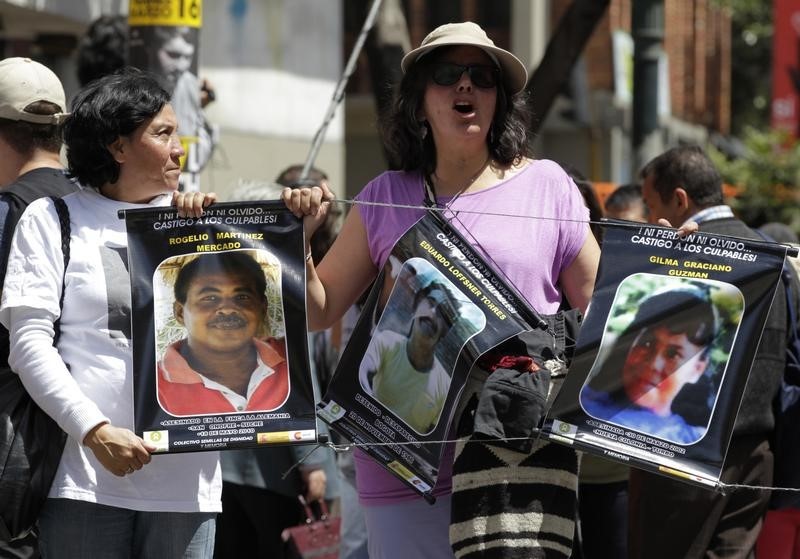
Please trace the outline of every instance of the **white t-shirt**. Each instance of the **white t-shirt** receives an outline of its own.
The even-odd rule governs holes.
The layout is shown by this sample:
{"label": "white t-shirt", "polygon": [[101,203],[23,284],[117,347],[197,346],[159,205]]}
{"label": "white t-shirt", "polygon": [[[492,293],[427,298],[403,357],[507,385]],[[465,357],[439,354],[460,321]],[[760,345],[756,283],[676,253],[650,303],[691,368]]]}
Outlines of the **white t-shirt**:
{"label": "white t-shirt", "polygon": [[[71,256],[67,272],[58,354],[52,347],[52,322],[58,315],[63,266],[58,217],[51,199],[36,200],[27,208],[15,230],[0,307],[0,321],[11,331],[12,347],[9,362],[35,400],[70,435],[49,496],[93,502],[139,511],[210,512],[221,511],[221,476],[218,452],[153,455],[151,463],[132,474],[119,478],[104,468],[82,441],[90,429],[105,420],[118,427],[133,429],[133,398],[130,282],[127,270],[127,238],[124,221],[118,218],[118,210],[147,207],[110,200],[91,188],[64,197],[71,216]],[[151,207],[169,205],[170,196],[161,196],[150,202]]]}

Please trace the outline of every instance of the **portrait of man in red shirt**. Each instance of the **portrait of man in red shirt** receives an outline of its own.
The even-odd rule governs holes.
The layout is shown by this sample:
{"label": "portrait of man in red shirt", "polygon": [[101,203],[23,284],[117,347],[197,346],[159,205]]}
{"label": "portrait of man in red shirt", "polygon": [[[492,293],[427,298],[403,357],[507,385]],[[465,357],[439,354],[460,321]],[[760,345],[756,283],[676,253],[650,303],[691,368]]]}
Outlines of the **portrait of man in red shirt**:
{"label": "portrait of man in red shirt", "polygon": [[181,266],[174,284],[173,314],[176,322],[185,328],[186,337],[169,345],[158,363],[158,400],[163,409],[173,415],[192,415],[274,410],[283,405],[289,394],[289,380],[284,341],[276,338],[263,338],[267,317],[268,303],[266,295],[267,281],[263,268],[247,250],[200,255]]}

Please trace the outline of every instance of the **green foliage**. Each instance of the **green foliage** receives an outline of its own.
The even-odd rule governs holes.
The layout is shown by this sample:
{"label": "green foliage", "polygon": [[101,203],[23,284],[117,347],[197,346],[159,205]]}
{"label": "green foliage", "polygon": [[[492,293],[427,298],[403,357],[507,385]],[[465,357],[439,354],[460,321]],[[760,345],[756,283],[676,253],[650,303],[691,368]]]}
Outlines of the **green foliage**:
{"label": "green foliage", "polygon": [[742,138],[747,148],[746,157],[729,161],[713,148],[709,149],[726,182],[740,188],[740,194],[730,201],[738,216],[755,228],[770,221],[785,223],[800,234],[800,145],[786,134],[768,130],[769,122],[773,25],[772,15],[773,2],[761,0],[713,0],[717,6],[727,8],[731,16],[732,31],[731,104],[732,134]]}
{"label": "green foliage", "polygon": [[709,154],[719,169],[725,182],[735,186],[740,190],[737,196],[729,201],[737,215],[750,226],[757,227],[769,222],[779,222],[788,225],[800,234],[800,143],[785,132],[772,130],[764,132],[748,126],[744,131],[743,139],[746,149],[745,157],[729,160],[723,154],[712,147],[708,148]]}
{"label": "green foliage", "polygon": [[772,1],[758,0],[714,0],[717,6],[727,8],[731,16],[731,57],[734,62],[731,66],[731,125],[734,136],[740,134],[746,126],[766,127],[769,123],[770,97],[770,76],[773,32],[772,11]]}
{"label": "green foliage", "polygon": [[711,300],[717,312],[718,322],[718,331],[711,353],[711,363],[714,370],[720,372],[725,369],[733,342],[744,311],[744,301],[740,290],[718,290],[712,289],[710,295]]}
{"label": "green foliage", "polygon": [[613,305],[606,330],[617,335],[621,334],[633,320],[640,303],[653,293],[663,288],[666,280],[663,276],[649,274],[638,274],[625,279],[619,287]]}

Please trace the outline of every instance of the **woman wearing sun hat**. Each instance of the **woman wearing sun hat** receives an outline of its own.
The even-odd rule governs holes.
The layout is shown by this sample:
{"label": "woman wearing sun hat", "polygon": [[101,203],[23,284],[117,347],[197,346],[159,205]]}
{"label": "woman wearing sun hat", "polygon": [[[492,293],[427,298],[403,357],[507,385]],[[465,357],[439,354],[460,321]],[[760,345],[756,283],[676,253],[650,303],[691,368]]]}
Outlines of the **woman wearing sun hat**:
{"label": "woman wearing sun hat", "polygon": [[[555,314],[565,295],[573,306],[585,310],[592,292],[599,251],[587,225],[588,213],[577,187],[555,162],[532,159],[523,91],[527,80],[526,68],[513,54],[497,47],[477,24],[466,22],[443,25],[429,34],[422,43],[403,58],[401,66],[404,73],[392,108],[382,124],[383,140],[399,171],[388,171],[373,179],[356,198],[361,202],[379,202],[383,205],[357,205],[349,214],[337,240],[319,265],[307,260],[307,291],[310,328],[324,329],[341,317],[376,276],[397,240],[423,213],[426,199],[459,214],[450,222],[498,267],[540,314]],[[434,494],[438,500],[432,507],[364,454],[356,456],[359,496],[365,512],[371,558],[439,558],[453,556],[447,533],[451,530],[459,557],[481,548],[508,545],[501,535],[494,539],[492,523],[519,520],[520,537],[569,556],[572,536],[571,509],[574,504],[576,457],[572,450],[540,443],[533,452],[556,457],[559,487],[554,494],[565,502],[564,519],[550,522],[550,515],[542,515],[542,506],[534,496],[525,510],[495,509],[483,534],[476,533],[481,522],[455,520],[450,530],[453,448],[445,454]],[[284,190],[284,202],[299,216],[304,216],[307,239],[322,222],[334,196],[326,187]],[[464,533],[471,533],[473,540],[463,547]],[[509,481],[514,485],[516,468],[510,467]],[[538,522],[542,527],[539,534],[529,532]],[[524,456],[511,457],[519,463]],[[544,219],[508,216],[536,216]]]}

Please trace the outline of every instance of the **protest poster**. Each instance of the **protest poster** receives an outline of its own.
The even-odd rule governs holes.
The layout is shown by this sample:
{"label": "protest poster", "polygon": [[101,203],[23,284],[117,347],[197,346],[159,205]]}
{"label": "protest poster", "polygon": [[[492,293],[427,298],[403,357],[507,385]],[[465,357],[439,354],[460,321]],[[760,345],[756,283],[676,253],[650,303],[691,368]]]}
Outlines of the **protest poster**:
{"label": "protest poster", "polygon": [[308,359],[305,296],[304,238],[301,220],[292,215],[281,201],[214,204],[199,218],[179,218],[174,208],[137,209],[124,212],[129,239],[128,258],[133,312],[132,329],[134,364],[134,420],[136,433],[165,453],[251,447],[275,444],[304,443],[316,441],[314,399]]}
{"label": "protest poster", "polygon": [[611,224],[606,229],[595,291],[583,324],[568,375],[545,421],[544,431],[549,438],[602,457],[697,484],[714,487],[718,483],[743,391],[779,278],[786,250],[782,245],[699,232],[680,240],[674,229],[642,224]]}
{"label": "protest poster", "polygon": [[171,104],[178,120],[181,142],[186,152],[181,161],[183,171],[181,185],[183,190],[197,190],[197,174],[210,154],[211,140],[206,130],[201,105],[201,82],[198,78],[198,66],[199,36],[202,23],[202,0],[130,0],[128,21],[129,27],[129,59],[131,65],[154,74],[171,97]]}
{"label": "protest poster", "polygon": [[514,335],[545,325],[511,285],[498,276],[464,238],[436,213],[428,212],[396,243],[367,298],[358,321],[318,409],[318,415],[347,439],[358,444],[379,463],[428,499],[437,479],[441,457],[459,397],[473,363],[481,354]]}

